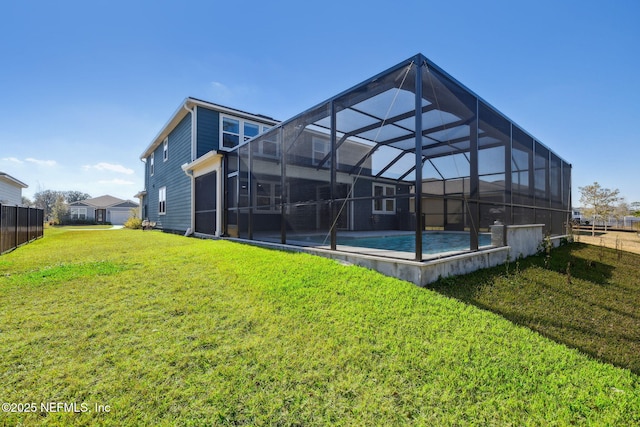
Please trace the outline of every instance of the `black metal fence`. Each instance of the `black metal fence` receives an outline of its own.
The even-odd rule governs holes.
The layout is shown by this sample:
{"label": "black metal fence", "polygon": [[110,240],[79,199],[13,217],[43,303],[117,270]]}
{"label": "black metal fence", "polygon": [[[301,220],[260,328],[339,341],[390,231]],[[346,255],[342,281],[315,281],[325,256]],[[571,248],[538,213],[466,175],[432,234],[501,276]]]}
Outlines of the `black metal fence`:
{"label": "black metal fence", "polygon": [[32,241],[43,236],[44,220],[44,214],[43,209],[24,207],[0,205],[0,255],[16,248],[21,245]]}

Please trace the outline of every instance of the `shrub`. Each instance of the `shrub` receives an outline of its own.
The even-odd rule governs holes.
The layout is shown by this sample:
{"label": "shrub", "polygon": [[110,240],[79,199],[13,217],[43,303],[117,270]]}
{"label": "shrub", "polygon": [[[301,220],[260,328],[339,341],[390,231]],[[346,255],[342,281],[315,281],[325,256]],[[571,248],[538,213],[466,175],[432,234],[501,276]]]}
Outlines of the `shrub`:
{"label": "shrub", "polygon": [[131,229],[141,229],[142,227],[142,221],[141,219],[136,217],[137,216],[132,216],[124,223],[124,227]]}

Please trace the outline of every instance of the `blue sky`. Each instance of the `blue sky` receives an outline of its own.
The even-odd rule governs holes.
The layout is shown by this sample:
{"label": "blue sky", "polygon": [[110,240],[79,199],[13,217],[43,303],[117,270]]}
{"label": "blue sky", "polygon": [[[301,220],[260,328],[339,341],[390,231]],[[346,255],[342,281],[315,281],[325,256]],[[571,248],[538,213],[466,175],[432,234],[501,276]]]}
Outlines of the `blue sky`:
{"label": "blue sky", "polygon": [[517,1],[500,0],[422,1],[220,1],[44,1],[24,0],[3,4],[0,44],[0,169],[30,185],[22,194],[30,197],[41,189],[85,191],[95,197],[106,194],[128,199],[143,188],[143,165],[138,158],[187,95],[284,120],[420,52],[425,55],[573,165],[573,205],[578,205],[579,187],[598,181],[604,187],[618,188],[628,202],[640,201],[640,101],[640,2],[636,0],[592,1],[555,0]]}

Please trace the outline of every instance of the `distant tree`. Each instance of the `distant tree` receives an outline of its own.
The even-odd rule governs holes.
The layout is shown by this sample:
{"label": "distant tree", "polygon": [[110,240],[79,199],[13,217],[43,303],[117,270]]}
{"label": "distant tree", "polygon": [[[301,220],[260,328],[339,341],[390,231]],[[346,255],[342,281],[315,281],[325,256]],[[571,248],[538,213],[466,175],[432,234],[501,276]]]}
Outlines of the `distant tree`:
{"label": "distant tree", "polygon": [[64,202],[69,203],[85,200],[91,198],[89,194],[78,191],[66,191],[44,190],[40,190],[34,194],[34,202],[35,206],[44,210],[44,217],[48,218],[53,215],[53,209],[59,197],[61,196]]}
{"label": "distant tree", "polygon": [[606,222],[609,217],[613,213],[615,206],[619,199],[618,195],[620,190],[616,189],[602,188],[598,182],[594,182],[593,184],[579,188],[581,193],[580,202],[584,209],[584,214],[588,217],[593,217],[592,226],[592,236],[595,236],[595,220],[600,217],[604,222],[606,231]]}
{"label": "distant tree", "polygon": [[21,202],[23,206],[32,206],[33,204],[33,203],[28,197],[24,196],[22,196],[22,202]]}
{"label": "distant tree", "polygon": [[628,216],[630,212],[630,208],[628,203],[621,197],[618,204],[614,206],[613,210],[611,214],[616,221],[618,226],[620,225],[620,222],[624,222],[624,217]]}
{"label": "distant tree", "polygon": [[71,203],[78,201],[86,200],[92,198],[89,194],[78,191],[65,191],[64,194],[66,202],[70,204]]}
{"label": "distant tree", "polygon": [[634,202],[630,204],[631,212],[632,215],[636,217],[640,217],[640,202]]}
{"label": "distant tree", "polygon": [[34,202],[36,207],[43,209],[45,220],[51,216],[53,208],[59,196],[65,197],[61,192],[50,190],[42,190],[34,193]]}
{"label": "distant tree", "polygon": [[56,200],[52,209],[52,216],[54,221],[58,224],[63,224],[68,217],[69,209],[63,195],[59,194]]}

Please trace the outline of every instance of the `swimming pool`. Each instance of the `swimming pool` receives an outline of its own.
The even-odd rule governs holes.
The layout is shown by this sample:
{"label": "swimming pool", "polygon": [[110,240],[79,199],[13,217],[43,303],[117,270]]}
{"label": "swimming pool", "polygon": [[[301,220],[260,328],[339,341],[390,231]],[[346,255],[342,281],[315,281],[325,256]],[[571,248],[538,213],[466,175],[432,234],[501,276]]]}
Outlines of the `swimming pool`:
{"label": "swimming pool", "polygon": [[[347,236],[338,234],[336,244],[340,245],[405,252],[415,252],[415,234],[409,234],[370,236],[361,237],[359,236]],[[428,254],[435,254],[444,252],[469,250],[470,246],[470,237],[468,232],[455,232],[429,231],[423,232],[422,239],[423,253]],[[324,236],[314,235],[299,236],[294,239],[305,243],[328,244],[328,240]],[[479,236],[479,246],[491,245],[491,234],[482,232]]]}

